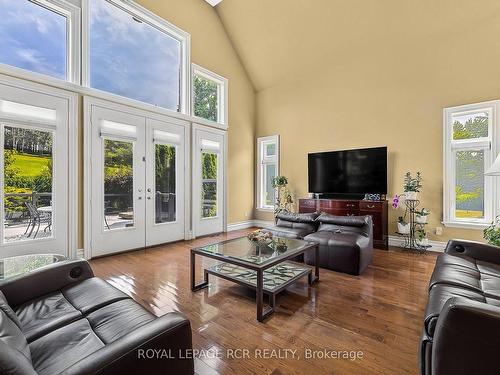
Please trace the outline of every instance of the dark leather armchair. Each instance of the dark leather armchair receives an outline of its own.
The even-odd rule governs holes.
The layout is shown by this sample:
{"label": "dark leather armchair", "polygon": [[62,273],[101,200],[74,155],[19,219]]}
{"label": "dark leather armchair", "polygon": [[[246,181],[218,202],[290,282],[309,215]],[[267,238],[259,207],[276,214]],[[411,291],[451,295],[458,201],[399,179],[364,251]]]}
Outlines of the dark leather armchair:
{"label": "dark leather armchair", "polygon": [[115,374],[120,373],[169,374],[194,374],[193,359],[188,357],[192,347],[190,322],[180,313],[170,313],[158,318],[133,301],[130,297],[99,278],[94,277],[89,264],[83,260],[71,260],[54,264],[23,276],[0,282],[0,374]]}
{"label": "dark leather armchair", "polygon": [[[319,265],[325,268],[355,275],[361,274],[371,262],[373,254],[373,226],[371,216],[338,216],[322,213],[316,220],[320,225],[317,232],[305,236],[304,240],[315,242],[319,244]],[[310,254],[305,254],[305,261],[309,264],[314,264],[314,257]]]}
{"label": "dark leather armchair", "polygon": [[450,240],[444,253],[437,258],[436,265],[430,281],[429,290],[429,298],[424,318],[424,326],[420,350],[420,371],[422,375],[455,375],[478,374],[487,375],[500,373],[497,356],[500,351],[500,247],[464,240]]}
{"label": "dark leather armchair", "polygon": [[318,217],[318,213],[304,213],[300,214],[294,213],[279,213],[276,217],[276,226],[261,229],[264,232],[269,232],[278,237],[293,238],[302,239],[307,235],[314,232],[317,228],[317,222],[314,220]]}

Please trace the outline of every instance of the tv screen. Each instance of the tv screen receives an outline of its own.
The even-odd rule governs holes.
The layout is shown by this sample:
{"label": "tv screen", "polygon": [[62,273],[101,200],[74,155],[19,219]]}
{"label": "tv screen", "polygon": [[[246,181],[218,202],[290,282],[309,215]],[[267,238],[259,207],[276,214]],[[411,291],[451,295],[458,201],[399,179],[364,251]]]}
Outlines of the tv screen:
{"label": "tv screen", "polygon": [[387,194],[387,147],[372,148],[316,153],[312,153],[308,155],[308,180],[310,193],[339,194],[364,194],[368,193],[379,194]]}

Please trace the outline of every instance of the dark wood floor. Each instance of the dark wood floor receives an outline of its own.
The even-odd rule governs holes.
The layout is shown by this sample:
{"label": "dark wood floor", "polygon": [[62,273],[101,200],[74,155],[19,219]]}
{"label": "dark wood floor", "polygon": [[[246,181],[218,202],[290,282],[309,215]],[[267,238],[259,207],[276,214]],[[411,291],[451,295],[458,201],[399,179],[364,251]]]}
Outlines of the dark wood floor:
{"label": "dark wood floor", "polygon": [[[191,320],[194,348],[212,350],[204,353],[221,353],[223,358],[202,358],[195,361],[196,374],[385,374],[418,374],[417,357],[419,336],[421,332],[423,311],[426,303],[426,288],[435,262],[436,254],[419,255],[394,249],[389,251],[376,250],[372,264],[362,276],[351,276],[322,269],[319,283],[309,289],[306,280],[300,281],[277,297],[277,312],[264,323],[257,323],[255,316],[255,303],[251,292],[230,282],[213,278],[210,289],[192,293],[189,282],[189,248],[247,234],[245,230],[222,235],[183,242],[91,260],[95,273],[130,295],[154,314],[161,315],[171,311],[181,311]],[[362,359],[304,359],[306,349],[316,350],[363,351]],[[256,349],[297,349],[296,355],[301,357],[259,359],[254,357]],[[226,359],[227,349],[249,349],[250,358],[238,359]],[[285,352],[271,351],[269,355],[279,354],[283,356]]]}

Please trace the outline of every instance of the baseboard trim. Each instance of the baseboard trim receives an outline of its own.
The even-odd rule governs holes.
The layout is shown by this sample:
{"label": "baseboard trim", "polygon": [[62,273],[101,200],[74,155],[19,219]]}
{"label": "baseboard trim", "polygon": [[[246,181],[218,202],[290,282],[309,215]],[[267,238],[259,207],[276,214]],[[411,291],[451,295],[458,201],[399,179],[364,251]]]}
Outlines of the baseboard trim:
{"label": "baseboard trim", "polygon": [[258,220],[246,220],[248,221],[243,221],[239,222],[231,223],[227,225],[227,232],[232,231],[250,228],[253,227],[258,227],[260,228],[272,226],[274,224],[272,221]]}
{"label": "baseboard trim", "polygon": [[[432,247],[428,249],[429,251],[440,252],[444,252],[444,250],[446,246],[446,242],[436,241],[430,240],[429,243]],[[389,245],[392,246],[396,247],[400,247],[402,248],[404,244],[404,240],[402,237],[396,236],[389,236]]]}

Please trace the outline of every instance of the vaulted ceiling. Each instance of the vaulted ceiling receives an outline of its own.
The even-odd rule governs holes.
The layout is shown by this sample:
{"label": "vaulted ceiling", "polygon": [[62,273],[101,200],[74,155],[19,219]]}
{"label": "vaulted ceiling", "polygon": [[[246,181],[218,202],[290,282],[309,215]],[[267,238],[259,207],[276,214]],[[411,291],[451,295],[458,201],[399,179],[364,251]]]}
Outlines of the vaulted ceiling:
{"label": "vaulted ceiling", "polygon": [[500,15],[500,1],[496,0],[308,0],[224,0],[216,9],[257,91],[261,90],[300,76],[307,76],[307,72],[328,64],[332,66],[347,63],[352,55],[365,57],[368,65],[371,57],[383,51],[397,59],[399,48],[416,48],[425,53],[426,43],[431,37],[441,39],[446,49],[446,38],[450,33],[465,32],[470,28],[480,28],[484,22],[497,22]]}

